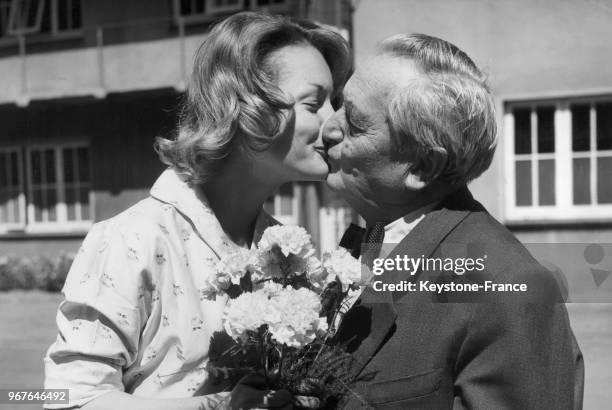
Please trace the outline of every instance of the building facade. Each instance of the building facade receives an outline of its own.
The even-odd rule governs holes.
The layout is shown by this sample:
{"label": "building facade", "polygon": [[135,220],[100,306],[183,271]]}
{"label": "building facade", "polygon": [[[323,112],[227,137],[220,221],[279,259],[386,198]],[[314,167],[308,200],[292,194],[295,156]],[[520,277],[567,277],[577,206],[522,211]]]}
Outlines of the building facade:
{"label": "building facade", "polygon": [[[109,218],[148,195],[148,190],[163,168],[153,149],[154,137],[174,135],[178,117],[178,109],[186,84],[193,56],[212,24],[233,13],[244,10],[263,10],[299,18],[308,18],[340,29],[347,24],[341,1],[267,0],[26,0],[0,0],[0,255],[32,255],[74,252],[93,223]],[[309,183],[284,185],[277,195],[266,202],[266,208],[283,222],[307,225],[317,243],[323,240],[331,248],[352,214],[332,198],[322,185]],[[330,205],[323,207],[322,198]]]}
{"label": "building facade", "polygon": [[[213,23],[241,9],[264,10],[319,21],[351,34],[357,62],[372,52],[377,42],[395,33],[421,32],[448,39],[467,52],[488,74],[496,99],[500,139],[492,167],[470,186],[472,191],[494,216],[513,230],[524,242],[612,242],[612,69],[612,5],[604,0],[517,0],[512,2],[469,0],[131,0],[0,0],[0,254],[29,255],[75,251],[92,223],[109,218],[144,197],[163,167],[152,148],[155,135],[170,136],[176,129],[177,107],[184,92],[192,57]],[[330,193],[323,184],[286,184],[265,206],[283,223],[296,223],[306,226],[319,246],[326,250],[335,247],[345,226],[357,217],[342,200]]]}

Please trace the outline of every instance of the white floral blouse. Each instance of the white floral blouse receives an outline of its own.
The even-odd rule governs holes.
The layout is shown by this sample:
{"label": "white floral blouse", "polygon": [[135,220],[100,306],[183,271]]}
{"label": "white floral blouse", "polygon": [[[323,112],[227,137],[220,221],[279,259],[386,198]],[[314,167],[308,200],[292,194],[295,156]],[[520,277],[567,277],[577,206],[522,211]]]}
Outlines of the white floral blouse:
{"label": "white floral blouse", "polygon": [[[65,300],[59,306],[57,317],[59,332],[57,340],[49,349],[45,358],[45,389],[69,389],[70,405],[49,405],[48,409],[81,406],[103,393],[116,390],[147,397],[186,397],[217,392],[227,387],[215,380],[204,368],[210,357],[209,348],[213,333],[222,329],[221,312],[227,301],[223,296],[211,301],[205,297],[204,290],[219,258],[237,247],[225,234],[209,206],[197,197],[195,191],[169,168],[157,180],[150,192],[151,196],[111,219],[96,224],[88,234],[76,256],[63,289]],[[257,243],[264,229],[277,222],[262,210],[257,220],[253,243]]]}

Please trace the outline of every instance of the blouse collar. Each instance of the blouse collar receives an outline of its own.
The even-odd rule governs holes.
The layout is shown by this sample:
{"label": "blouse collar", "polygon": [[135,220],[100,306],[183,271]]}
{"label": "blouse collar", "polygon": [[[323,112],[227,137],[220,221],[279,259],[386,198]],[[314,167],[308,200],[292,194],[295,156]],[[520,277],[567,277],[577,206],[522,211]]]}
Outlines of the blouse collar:
{"label": "blouse collar", "polygon": [[[223,230],[210,205],[202,192],[196,193],[196,188],[187,182],[184,177],[171,168],[167,168],[159,177],[149,192],[152,197],[173,207],[191,224],[196,235],[208,245],[219,257],[239,248],[227,235]],[[257,244],[266,228],[277,223],[263,208],[257,216],[251,249]]]}

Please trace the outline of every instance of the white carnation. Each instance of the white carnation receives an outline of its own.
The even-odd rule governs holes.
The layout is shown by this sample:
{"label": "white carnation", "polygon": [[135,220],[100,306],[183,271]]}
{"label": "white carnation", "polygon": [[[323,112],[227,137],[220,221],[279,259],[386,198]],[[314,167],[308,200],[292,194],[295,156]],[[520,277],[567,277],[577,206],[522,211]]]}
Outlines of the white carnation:
{"label": "white carnation", "polygon": [[214,281],[219,288],[226,289],[233,284],[239,285],[241,278],[247,274],[247,272],[257,272],[259,269],[259,258],[257,252],[242,248],[239,248],[223,256],[218,262],[216,266],[216,277]]}
{"label": "white carnation", "polygon": [[305,269],[307,278],[309,282],[312,286],[315,291],[320,292],[331,282],[335,279],[335,276],[329,273],[323,266],[321,262],[318,258],[312,256],[306,259],[306,265]]}
{"label": "white carnation", "polygon": [[298,348],[314,341],[317,336],[327,331],[327,324],[324,318],[320,318],[319,314],[321,307],[320,300],[317,294],[305,288],[295,289],[288,287],[281,291],[278,295],[272,298],[278,309],[282,312],[280,321],[268,324],[273,337],[278,342],[285,345]]}
{"label": "white carnation", "polygon": [[281,320],[281,314],[273,305],[270,301],[268,293],[263,291],[249,292],[243,293],[235,299],[230,300],[224,312],[223,322],[225,330],[229,336],[244,343],[248,340],[248,331],[255,331],[265,324],[275,323]]}
{"label": "white carnation", "polygon": [[248,339],[248,331],[255,331],[263,325],[267,325],[272,337],[279,343],[298,348],[314,341],[316,337],[327,330],[327,324],[324,319],[319,317],[321,306],[319,298],[317,294],[305,288],[297,289],[290,287],[283,288],[279,284],[267,282],[262,289],[252,292],[242,294],[237,298],[229,301],[223,319],[225,331],[235,339],[244,342]]}
{"label": "white carnation", "polygon": [[342,284],[343,291],[347,292],[349,286],[353,285],[357,286],[363,284],[361,266],[360,260],[353,257],[347,250],[340,248],[325,255],[323,259],[323,266],[327,271],[331,277],[337,277]]}
{"label": "white carnation", "polygon": [[302,257],[306,257],[310,255],[314,252],[310,236],[304,228],[298,226],[276,225],[267,228],[264,232],[258,246],[261,252],[268,252],[276,247],[280,248],[282,254],[286,257],[290,254]]}

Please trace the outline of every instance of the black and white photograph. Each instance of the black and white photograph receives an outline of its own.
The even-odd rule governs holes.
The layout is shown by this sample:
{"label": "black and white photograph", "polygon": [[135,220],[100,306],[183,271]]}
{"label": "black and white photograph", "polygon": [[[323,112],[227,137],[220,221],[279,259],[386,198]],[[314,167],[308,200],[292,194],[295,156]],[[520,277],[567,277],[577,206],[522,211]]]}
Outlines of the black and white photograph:
{"label": "black and white photograph", "polygon": [[66,409],[109,410],[369,409],[600,410],[612,405],[612,0],[0,0],[0,410]]}

